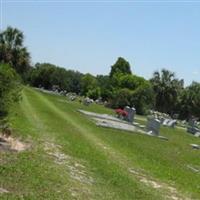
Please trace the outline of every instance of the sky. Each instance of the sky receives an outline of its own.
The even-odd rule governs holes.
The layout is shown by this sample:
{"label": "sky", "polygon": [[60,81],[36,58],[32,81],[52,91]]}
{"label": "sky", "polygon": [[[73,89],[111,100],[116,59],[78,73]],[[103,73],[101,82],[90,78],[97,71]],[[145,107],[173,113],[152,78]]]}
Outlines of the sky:
{"label": "sky", "polygon": [[115,63],[118,57],[123,57],[129,61],[133,73],[148,79],[152,77],[153,72],[165,68],[175,72],[176,76],[185,80],[185,85],[189,85],[193,81],[200,81],[200,1],[125,1],[108,0],[88,1],[78,1],[56,0],[58,1],[46,0],[1,0],[1,5],[0,13],[1,19],[1,30],[4,30],[8,26],[16,27],[24,32],[25,38],[25,44],[31,54],[33,64],[39,62],[48,62],[69,69],[77,70],[84,73],[99,74],[109,74],[111,65]]}

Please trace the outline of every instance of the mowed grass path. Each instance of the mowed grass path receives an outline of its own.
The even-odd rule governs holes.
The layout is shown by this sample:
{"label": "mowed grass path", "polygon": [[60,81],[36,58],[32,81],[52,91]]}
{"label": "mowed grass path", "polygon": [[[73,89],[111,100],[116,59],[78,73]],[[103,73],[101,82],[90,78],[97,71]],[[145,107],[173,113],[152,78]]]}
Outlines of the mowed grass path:
{"label": "mowed grass path", "polygon": [[[189,143],[199,143],[199,140],[187,134],[182,130],[162,129],[162,133],[169,138],[169,142],[143,135],[98,127],[92,121],[76,111],[80,108],[101,113],[112,113],[112,111],[101,106],[95,105],[86,107],[76,102],[66,101],[66,98],[58,96],[46,94],[40,92],[26,87],[23,92],[23,99],[21,103],[13,109],[13,113],[10,117],[16,135],[31,143],[32,147],[30,150],[16,154],[6,153],[1,153],[0,178],[0,187],[7,189],[11,193],[5,194],[0,194],[2,199],[170,199],[175,198],[184,199],[200,199],[200,174],[189,169],[188,165],[196,168],[200,167],[200,153],[191,149]],[[154,187],[154,183],[164,187]]]}

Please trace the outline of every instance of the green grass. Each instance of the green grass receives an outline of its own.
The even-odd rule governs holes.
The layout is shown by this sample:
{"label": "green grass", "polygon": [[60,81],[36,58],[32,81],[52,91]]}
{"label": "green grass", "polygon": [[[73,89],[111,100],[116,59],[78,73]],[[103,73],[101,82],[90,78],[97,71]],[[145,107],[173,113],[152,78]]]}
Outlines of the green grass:
{"label": "green grass", "polygon": [[[31,148],[26,151],[18,153],[4,153],[0,152],[0,187],[7,189],[11,193],[5,194],[0,194],[0,199],[123,199],[157,199],[170,199],[171,193],[163,188],[156,189],[140,181],[140,177],[143,176],[158,183],[176,188],[178,195],[192,199],[200,199],[200,173],[191,171],[187,166],[189,165],[200,169],[200,152],[192,149],[188,144],[193,143],[200,144],[199,139],[192,136],[180,129],[161,128],[161,134],[169,138],[168,142],[160,139],[136,133],[126,132],[107,128],[97,127],[92,121],[76,110],[83,109],[100,113],[106,113],[113,114],[112,110],[99,105],[92,105],[87,107],[77,102],[66,101],[66,98],[54,95],[45,94],[30,88],[24,88],[22,102],[14,107],[10,119],[12,125],[14,129],[14,135],[31,144]],[[54,157],[50,155],[44,148],[46,142],[59,145],[59,151],[70,158],[66,163],[57,164]],[[75,175],[83,173],[86,180],[92,178],[92,182],[86,182],[78,180],[72,174],[75,167]],[[138,172],[140,176],[130,173],[128,169],[133,169]],[[144,119],[139,115],[138,121],[145,124]],[[85,170],[78,169],[78,164],[83,165]]]}

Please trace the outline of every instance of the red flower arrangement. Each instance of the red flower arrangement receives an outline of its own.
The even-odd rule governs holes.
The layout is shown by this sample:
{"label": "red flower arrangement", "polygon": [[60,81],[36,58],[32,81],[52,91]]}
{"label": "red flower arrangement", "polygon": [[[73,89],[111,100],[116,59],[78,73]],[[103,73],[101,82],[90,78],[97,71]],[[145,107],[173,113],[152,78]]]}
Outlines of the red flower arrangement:
{"label": "red flower arrangement", "polygon": [[123,116],[124,117],[128,116],[128,112],[127,112],[124,110],[119,108],[115,110],[115,111],[118,116]]}

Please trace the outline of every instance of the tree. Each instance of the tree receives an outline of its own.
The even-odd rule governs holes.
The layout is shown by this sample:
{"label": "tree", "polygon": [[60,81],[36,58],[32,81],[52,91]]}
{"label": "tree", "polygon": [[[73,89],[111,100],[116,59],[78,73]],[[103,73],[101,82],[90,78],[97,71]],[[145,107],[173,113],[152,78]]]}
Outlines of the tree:
{"label": "tree", "polygon": [[126,74],[128,75],[123,75],[119,76],[119,86],[122,88],[127,88],[133,90],[137,89],[137,88],[142,85],[147,81],[143,78],[135,75]]}
{"label": "tree", "polygon": [[45,88],[46,89],[51,89],[53,84],[52,83],[52,73],[53,75],[56,69],[56,67],[55,66],[48,63],[42,63],[44,64],[37,63],[35,66],[30,72],[29,77],[30,75],[29,79],[32,86],[39,87],[41,86]]}
{"label": "tree", "polygon": [[175,112],[178,100],[180,94],[183,89],[183,84],[184,84],[183,80],[179,80],[176,78],[174,73],[169,71],[165,69],[164,69],[160,72],[154,72],[153,77],[150,81],[152,84],[155,94],[155,109],[161,112],[167,113],[172,115]]}
{"label": "tree", "polygon": [[[132,104],[136,109],[138,114],[146,114],[149,109],[152,108],[155,100],[154,92],[152,87],[149,81],[144,80],[135,90],[133,90],[130,102],[131,102],[131,106]],[[140,76],[139,78],[141,78]]]}
{"label": "tree", "polygon": [[67,81],[68,74],[66,70],[66,69],[58,67],[52,66],[52,67],[51,71],[48,72],[50,76],[50,88],[51,88],[55,85],[59,87],[61,91],[62,90],[67,90],[68,86],[68,79]]}
{"label": "tree", "polygon": [[81,80],[81,93],[82,95],[86,95],[89,91],[90,90],[92,90],[96,88],[97,86],[97,81],[95,77],[88,73],[84,75]]}
{"label": "tree", "polygon": [[109,102],[109,106],[111,106],[113,108],[122,108],[122,109],[126,106],[130,106],[132,107],[131,101],[132,91],[126,88],[122,88],[124,89],[119,89],[115,90],[113,95]]}
{"label": "tree", "polygon": [[77,71],[69,70],[67,70],[66,76],[65,78],[67,83],[67,87],[66,90],[70,92],[73,92],[79,94],[81,91],[81,80],[83,76],[83,74]]}
{"label": "tree", "polygon": [[83,75],[80,72],[71,70],[67,70],[64,68],[59,67],[49,63],[37,63],[35,66],[30,69],[26,78],[28,83],[33,86],[38,87],[40,86],[45,88],[46,89],[52,89],[53,85],[59,86],[60,90],[65,90],[68,92],[74,92],[78,94],[80,93],[81,89],[81,79]]}
{"label": "tree", "polygon": [[180,98],[179,106],[179,110],[180,118],[185,119],[190,119],[191,117],[195,117],[200,118],[200,83],[194,82],[189,86],[187,87],[182,91]]}
{"label": "tree", "polygon": [[101,98],[104,100],[108,100],[112,97],[113,91],[113,86],[112,86],[110,77],[106,75],[97,75],[96,80],[97,80],[97,84],[100,89]]}
{"label": "tree", "polygon": [[126,106],[135,107],[137,111],[138,114],[145,114],[148,109],[151,108],[154,103],[154,92],[150,82],[141,77],[139,77],[135,75],[121,75],[119,78],[119,86],[121,86],[114,89],[114,93],[111,97],[110,103],[111,107],[116,108],[123,108]]}
{"label": "tree", "polygon": [[131,69],[129,62],[124,59],[125,58],[119,57],[114,65],[111,66],[111,71],[109,76],[112,78],[114,75],[115,74],[121,73],[124,74],[132,74]]}
{"label": "tree", "polygon": [[8,27],[5,31],[1,32],[0,33],[0,53],[1,51],[0,58],[0,62],[3,63],[7,63],[16,70],[16,72],[23,76],[30,66],[30,56],[26,48],[23,44],[24,40],[24,36],[22,32],[16,28]]}

